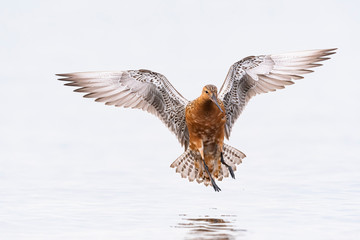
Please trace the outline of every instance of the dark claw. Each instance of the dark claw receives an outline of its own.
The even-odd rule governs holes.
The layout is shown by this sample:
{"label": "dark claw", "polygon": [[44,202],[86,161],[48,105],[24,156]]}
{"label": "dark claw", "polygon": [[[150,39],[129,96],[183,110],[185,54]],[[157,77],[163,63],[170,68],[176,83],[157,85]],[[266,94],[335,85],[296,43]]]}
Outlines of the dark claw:
{"label": "dark claw", "polygon": [[212,177],[212,176],[209,171],[208,167],[205,162],[203,158],[203,163],[206,171],[211,181],[213,187],[216,192],[222,191],[221,190],[216,183]]}
{"label": "dark claw", "polygon": [[223,157],[223,153],[221,153],[221,163],[225,165],[228,169],[232,178],[235,179],[235,175],[231,166],[230,166],[226,163],[225,162]]}
{"label": "dark claw", "polygon": [[221,190],[213,179],[211,179],[212,185],[215,191],[217,192],[221,191]]}

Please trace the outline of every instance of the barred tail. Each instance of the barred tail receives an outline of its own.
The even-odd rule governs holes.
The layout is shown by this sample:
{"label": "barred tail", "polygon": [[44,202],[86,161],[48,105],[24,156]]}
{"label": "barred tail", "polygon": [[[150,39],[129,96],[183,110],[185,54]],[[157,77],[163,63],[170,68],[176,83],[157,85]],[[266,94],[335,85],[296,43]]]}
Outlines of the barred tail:
{"label": "barred tail", "polygon": [[[224,161],[232,168],[235,173],[236,169],[236,165],[238,165],[242,163],[242,158],[243,160],[246,156],[244,153],[237,149],[229,145],[225,144],[223,144],[223,153]],[[223,177],[229,177],[229,172],[228,168],[224,165],[222,163],[218,180],[220,180],[221,181]]]}
{"label": "barred tail", "polygon": [[188,177],[191,182],[195,180],[197,178],[198,174],[198,169],[195,168],[195,155],[192,150],[191,151],[189,147],[185,152],[176,159],[170,166],[172,168],[176,168],[176,172],[181,174],[181,177],[184,178]]}
{"label": "barred tail", "polygon": [[[207,186],[210,184],[210,180],[207,175],[204,168],[202,167],[200,154],[196,152],[191,150],[189,148],[173,162],[170,167],[172,168],[176,168],[176,172],[180,173],[182,178],[188,178],[191,182],[196,179],[198,183],[203,183]],[[226,144],[223,144],[223,153],[224,161],[235,171],[238,164],[242,163],[242,159],[246,157],[246,155],[237,149]],[[224,177],[229,177],[229,171],[227,167],[222,163],[220,170],[218,175],[217,173],[217,178],[220,182]],[[196,164],[194,163],[199,162]]]}

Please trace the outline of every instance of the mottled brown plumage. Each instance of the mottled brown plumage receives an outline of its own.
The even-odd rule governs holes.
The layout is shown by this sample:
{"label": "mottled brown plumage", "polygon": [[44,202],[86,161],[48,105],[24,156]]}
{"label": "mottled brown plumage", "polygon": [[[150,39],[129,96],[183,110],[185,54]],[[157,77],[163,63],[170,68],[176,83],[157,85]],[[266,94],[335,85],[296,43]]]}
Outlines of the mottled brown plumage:
{"label": "mottled brown plumage", "polygon": [[191,151],[199,152],[201,157],[197,157],[195,163],[195,167],[199,172],[201,178],[205,179],[205,183],[209,183],[211,177],[206,175],[202,159],[204,159],[206,165],[208,166],[210,174],[215,178],[219,177],[221,166],[221,154],[223,150],[223,143],[224,139],[226,118],[225,113],[225,108],[223,102],[217,98],[217,88],[213,85],[208,85],[203,88],[202,94],[196,99],[188,104],[185,111],[185,119],[189,133],[189,147]]}

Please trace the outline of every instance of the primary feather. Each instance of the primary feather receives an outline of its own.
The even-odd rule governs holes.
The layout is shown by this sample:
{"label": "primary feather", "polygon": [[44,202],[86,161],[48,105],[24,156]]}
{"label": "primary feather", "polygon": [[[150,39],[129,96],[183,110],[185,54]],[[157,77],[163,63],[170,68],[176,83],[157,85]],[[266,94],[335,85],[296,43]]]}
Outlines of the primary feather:
{"label": "primary feather", "polygon": [[303,74],[313,72],[310,68],[321,66],[318,62],[330,59],[325,56],[334,54],[336,49],[326,49],[324,50],[310,50],[283,54],[271,55],[249,56],[233,64],[230,68],[226,78],[219,92],[219,97],[223,102],[225,106],[227,120],[225,130],[227,139],[229,138],[232,127],[234,123],[237,119],[250,99],[257,94],[265,93],[279,89],[283,89],[287,85],[294,84],[293,80],[301,79]]}
{"label": "primary feather", "polygon": [[83,97],[96,98],[96,102],[103,102],[107,105],[113,105],[117,107],[126,107],[142,109],[151,113],[159,117],[172,132],[175,133],[180,143],[187,148],[189,140],[188,132],[185,121],[185,108],[188,102],[170,83],[163,75],[147,70],[127,70],[129,71],[107,72],[84,72],[64,74],[57,74],[58,76],[65,77],[58,80],[69,81],[64,85],[79,87],[74,91],[88,93]]}

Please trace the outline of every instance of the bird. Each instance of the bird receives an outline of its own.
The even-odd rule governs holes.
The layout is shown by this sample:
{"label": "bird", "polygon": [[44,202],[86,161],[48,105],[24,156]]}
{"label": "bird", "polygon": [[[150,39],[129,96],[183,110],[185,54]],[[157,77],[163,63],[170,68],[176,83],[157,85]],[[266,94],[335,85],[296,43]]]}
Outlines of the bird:
{"label": "bird", "polygon": [[102,102],[107,105],[144,110],[158,117],[176,136],[185,151],[169,166],[175,169],[183,178],[210,186],[217,192],[221,191],[215,180],[221,181],[222,179],[230,176],[235,179],[236,166],[240,164],[246,156],[243,152],[229,145],[224,143],[224,138],[229,139],[232,128],[250,99],[256,95],[282,89],[298,80],[304,77],[301,75],[313,72],[312,68],[322,66],[319,62],[330,59],[329,55],[336,53],[337,48],[323,49],[292,52],[281,54],[270,54],[245,57],[231,66],[219,92],[216,86],[209,84],[204,86],[199,97],[192,101],[187,100],[174,88],[164,75],[156,72],[144,69],[119,71],[100,71],[57,74],[59,80],[67,82],[63,85],[76,87],[75,92],[85,93],[84,98],[95,98],[95,102]]}

